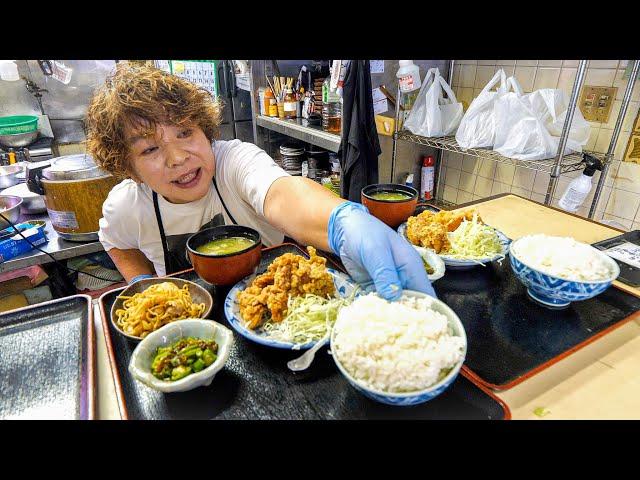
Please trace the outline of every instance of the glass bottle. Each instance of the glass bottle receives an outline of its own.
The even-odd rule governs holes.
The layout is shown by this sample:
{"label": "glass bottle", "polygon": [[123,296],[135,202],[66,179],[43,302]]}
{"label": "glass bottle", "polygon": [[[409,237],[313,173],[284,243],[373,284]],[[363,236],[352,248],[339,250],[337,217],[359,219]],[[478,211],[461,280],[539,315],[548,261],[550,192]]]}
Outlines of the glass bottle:
{"label": "glass bottle", "polygon": [[297,114],[297,100],[292,91],[291,87],[287,87],[285,93],[284,102],[284,119],[295,119]]}

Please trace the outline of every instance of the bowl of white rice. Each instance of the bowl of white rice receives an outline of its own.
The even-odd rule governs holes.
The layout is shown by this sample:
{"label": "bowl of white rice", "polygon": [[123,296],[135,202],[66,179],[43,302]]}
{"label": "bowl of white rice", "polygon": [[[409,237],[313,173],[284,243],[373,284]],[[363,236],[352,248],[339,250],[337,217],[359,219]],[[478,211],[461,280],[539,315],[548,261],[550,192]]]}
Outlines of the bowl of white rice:
{"label": "bowl of white rice", "polygon": [[340,371],[354,388],[373,400],[390,405],[405,406],[420,404],[430,400],[444,392],[455,380],[465,359],[467,347],[466,333],[458,316],[444,302],[420,292],[404,290],[402,298],[395,302],[388,302],[374,293],[360,296],[351,305],[341,308],[331,334],[331,353]]}
{"label": "bowl of white rice", "polygon": [[512,270],[527,289],[528,295],[536,302],[546,307],[558,309],[568,307],[571,302],[589,299],[605,291],[618,276],[620,272],[618,264],[606,254],[588,244],[580,242],[570,237],[551,236],[543,234],[522,237],[511,244],[509,253]]}

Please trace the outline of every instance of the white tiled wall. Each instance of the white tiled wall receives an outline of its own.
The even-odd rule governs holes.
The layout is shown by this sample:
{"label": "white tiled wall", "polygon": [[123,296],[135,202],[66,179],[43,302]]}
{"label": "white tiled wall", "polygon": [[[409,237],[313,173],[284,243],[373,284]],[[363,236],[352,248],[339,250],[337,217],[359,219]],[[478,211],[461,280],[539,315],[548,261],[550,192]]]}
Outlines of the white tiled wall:
{"label": "white tiled wall", "polygon": [[[444,188],[439,189],[444,200],[459,204],[500,193],[509,192],[543,203],[549,180],[549,174],[506,165],[446,151],[443,156]],[[560,88],[570,96],[577,71],[578,60],[461,60],[455,62],[452,86],[460,101],[470,104],[498,69],[503,68],[508,76],[514,74],[526,93],[541,88]],[[640,80],[635,86],[615,151],[615,160],[612,164],[596,212],[595,220],[612,222],[627,229],[640,229],[640,164],[619,161],[623,158],[634,120],[640,107]],[[590,121],[591,133],[586,149],[604,153],[608,150],[627,82],[623,76],[627,64],[627,60],[591,60],[588,66],[584,85],[605,86],[617,86],[618,90],[609,120],[606,124]],[[575,172],[560,176],[553,201],[554,207],[570,181],[582,172]],[[593,190],[577,214],[587,217],[599,176],[597,171],[593,178]]]}

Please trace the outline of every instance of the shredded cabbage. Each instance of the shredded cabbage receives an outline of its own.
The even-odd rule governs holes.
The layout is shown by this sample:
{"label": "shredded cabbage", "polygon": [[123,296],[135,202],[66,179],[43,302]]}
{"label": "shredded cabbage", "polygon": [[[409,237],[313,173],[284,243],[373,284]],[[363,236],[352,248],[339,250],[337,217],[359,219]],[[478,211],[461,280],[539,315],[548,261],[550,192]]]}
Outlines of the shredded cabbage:
{"label": "shredded cabbage", "polygon": [[464,220],[456,230],[448,234],[449,239],[451,246],[447,251],[442,253],[450,257],[458,259],[473,260],[484,258],[489,258],[499,255],[502,259],[504,258],[503,249],[495,229],[478,221],[477,215],[475,212],[471,221]]}
{"label": "shredded cabbage", "polygon": [[331,297],[327,298],[312,294],[294,297],[289,296],[288,303],[288,312],[284,319],[280,322],[267,321],[262,327],[262,333],[269,339],[296,344],[295,349],[302,345],[320,340],[335,323],[338,312],[342,307],[351,304],[356,291],[349,298]]}

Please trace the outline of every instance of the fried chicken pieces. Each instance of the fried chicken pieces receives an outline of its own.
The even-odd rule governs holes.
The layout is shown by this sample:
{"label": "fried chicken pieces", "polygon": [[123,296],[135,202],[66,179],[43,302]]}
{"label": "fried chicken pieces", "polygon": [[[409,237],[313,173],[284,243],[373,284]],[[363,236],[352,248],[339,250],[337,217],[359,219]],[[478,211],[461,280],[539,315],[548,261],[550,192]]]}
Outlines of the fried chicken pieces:
{"label": "fried chicken pieces", "polygon": [[259,328],[267,318],[267,312],[271,313],[271,319],[276,322],[282,321],[286,315],[289,295],[294,296],[299,296],[309,293],[321,296],[332,296],[335,292],[333,279],[326,268],[326,258],[317,256],[315,248],[308,246],[309,260],[300,255],[287,253],[275,259],[264,274],[257,276],[251,284],[243,291],[239,293],[238,298],[241,314],[249,329]]}
{"label": "fried chicken pieces", "polygon": [[[472,221],[475,211],[455,212],[441,211],[436,213],[426,210],[416,216],[410,217],[407,222],[407,236],[410,242],[416,245],[432,249],[437,253],[448,250],[451,244],[446,233],[455,231],[459,227],[463,220]],[[482,221],[481,220],[478,214],[478,221]]]}

